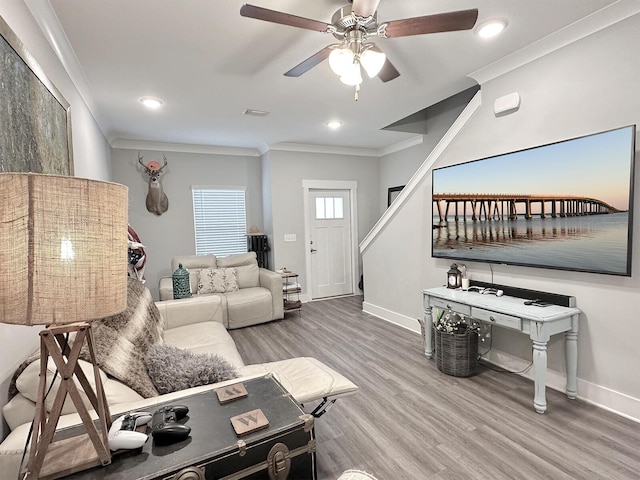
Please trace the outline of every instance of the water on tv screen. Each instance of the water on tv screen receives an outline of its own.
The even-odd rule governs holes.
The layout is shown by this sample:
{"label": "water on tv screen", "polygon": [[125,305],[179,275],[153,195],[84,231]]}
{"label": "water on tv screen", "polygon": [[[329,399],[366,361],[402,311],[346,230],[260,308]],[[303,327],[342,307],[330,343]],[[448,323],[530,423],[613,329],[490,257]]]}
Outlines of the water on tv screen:
{"label": "water on tv screen", "polygon": [[432,170],[433,230],[432,257],[527,266],[627,276],[631,276],[631,264],[634,156],[635,152],[635,124],[625,127],[519,151]]}

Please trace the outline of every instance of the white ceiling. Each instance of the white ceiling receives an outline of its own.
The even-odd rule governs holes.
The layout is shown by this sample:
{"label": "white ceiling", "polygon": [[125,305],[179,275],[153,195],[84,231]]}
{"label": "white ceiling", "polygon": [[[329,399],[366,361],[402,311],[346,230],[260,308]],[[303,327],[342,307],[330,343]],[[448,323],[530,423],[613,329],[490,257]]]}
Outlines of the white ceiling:
{"label": "white ceiling", "polygon": [[[587,17],[597,18],[607,6],[618,3],[614,0],[382,0],[378,10],[380,22],[470,8],[479,8],[478,24],[496,17],[507,19],[508,27],[500,37],[485,41],[470,31],[376,40],[402,75],[386,84],[377,79],[364,79],[358,103],[353,100],[353,87],[344,86],[324,62],[297,79],[282,74],[335,40],[331,35],[240,17],[239,10],[244,0],[25,0],[70,70],[76,60],[79,65],[74,78],[107,138],[114,146],[132,141],[250,148],[262,151],[283,143],[355,148],[381,151],[410,140],[415,134],[380,129],[477,83],[468,75],[541,40],[548,43],[569,26]],[[254,5],[327,22],[345,0],[247,0]],[[145,95],[163,98],[165,105],[160,111],[148,111],[137,100]],[[266,118],[242,115],[246,108],[271,112]],[[333,118],[345,123],[339,131],[330,131],[325,124]],[[65,35],[76,57],[65,53]],[[64,35],[56,33],[61,25]]]}

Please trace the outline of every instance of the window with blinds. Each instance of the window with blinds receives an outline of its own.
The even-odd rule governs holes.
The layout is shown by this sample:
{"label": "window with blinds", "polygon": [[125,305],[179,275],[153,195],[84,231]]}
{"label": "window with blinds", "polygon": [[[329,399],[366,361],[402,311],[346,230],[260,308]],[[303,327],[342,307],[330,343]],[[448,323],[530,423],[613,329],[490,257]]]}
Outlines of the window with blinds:
{"label": "window with blinds", "polygon": [[236,187],[230,188],[192,186],[196,250],[196,255],[207,254],[214,254],[218,256],[225,256],[238,253],[247,253],[245,194],[245,189]]}

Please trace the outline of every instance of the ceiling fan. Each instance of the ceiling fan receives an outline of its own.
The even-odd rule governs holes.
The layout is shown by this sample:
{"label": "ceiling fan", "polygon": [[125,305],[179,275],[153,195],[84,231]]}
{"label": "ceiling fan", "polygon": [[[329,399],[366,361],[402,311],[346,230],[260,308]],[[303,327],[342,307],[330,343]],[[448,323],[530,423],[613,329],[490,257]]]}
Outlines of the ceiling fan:
{"label": "ceiling fan", "polygon": [[370,78],[378,76],[384,83],[397,78],[400,74],[383,52],[374,43],[369,41],[370,37],[394,38],[408,36],[444,32],[466,30],[473,28],[478,16],[478,9],[472,9],[410,18],[386,22],[379,22],[377,12],[380,0],[352,0],[352,4],[338,9],[333,15],[330,23],[323,22],[247,4],[242,5],[240,12],[242,16],[299,28],[333,34],[341,43],[329,45],[286,72],[285,76],[298,77],[328,58],[331,67],[344,84],[356,86],[355,100],[358,99],[359,86],[362,81],[361,66]]}

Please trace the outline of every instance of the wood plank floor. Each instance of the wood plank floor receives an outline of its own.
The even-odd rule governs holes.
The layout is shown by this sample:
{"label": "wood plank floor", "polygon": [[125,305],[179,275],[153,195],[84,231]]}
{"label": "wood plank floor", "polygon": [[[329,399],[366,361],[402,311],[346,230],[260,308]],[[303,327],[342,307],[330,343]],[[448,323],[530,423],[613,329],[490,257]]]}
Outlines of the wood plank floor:
{"label": "wood plank floor", "polygon": [[420,336],[362,312],[362,297],[355,296],[305,303],[301,315],[289,314],[284,320],[230,331],[246,364],[280,360],[296,356],[313,356],[340,372],[360,387],[359,394],[338,400],[333,408],[316,422],[318,479],[336,479],[345,469],[356,468],[370,472],[382,480],[415,479],[640,479],[640,425],[579,400],[570,401],[561,393],[547,388],[548,411],[542,416],[533,410],[533,382],[517,375],[497,372],[481,366],[477,375],[469,378],[455,378],[439,372],[434,362],[423,356]]}

